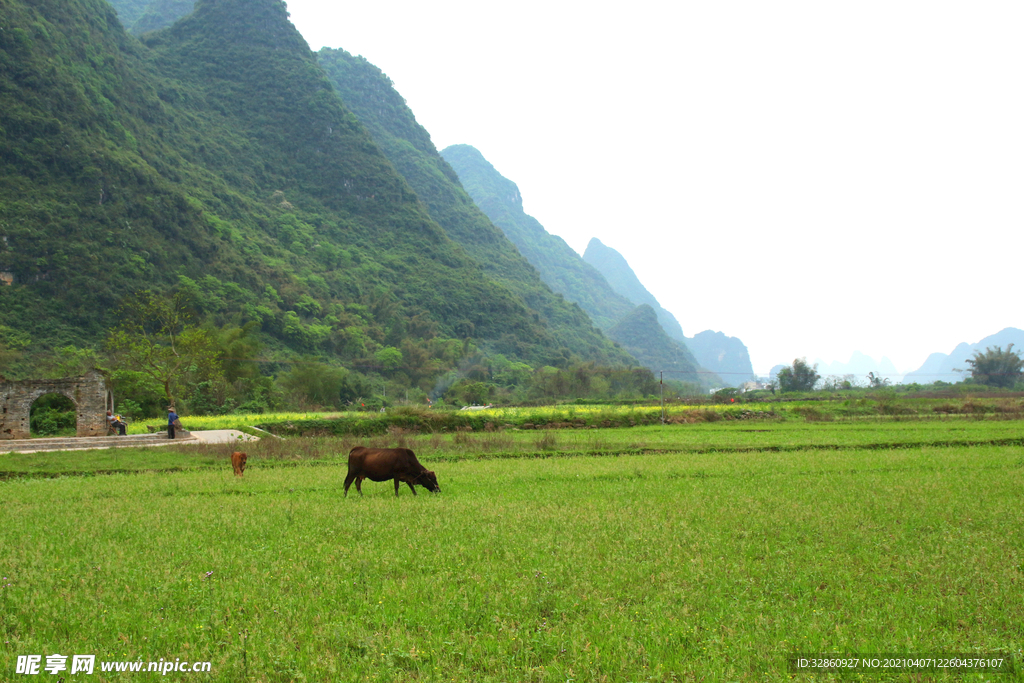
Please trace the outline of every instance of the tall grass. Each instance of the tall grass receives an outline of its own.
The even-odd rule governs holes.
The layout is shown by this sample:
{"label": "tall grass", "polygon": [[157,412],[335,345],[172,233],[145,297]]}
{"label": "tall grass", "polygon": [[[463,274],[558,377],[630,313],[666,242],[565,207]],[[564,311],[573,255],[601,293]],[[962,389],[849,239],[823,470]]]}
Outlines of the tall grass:
{"label": "tall grass", "polygon": [[[844,399],[819,398],[746,403],[692,404],[669,403],[664,409],[657,405],[570,405],[527,407],[503,407],[469,411],[430,409],[412,406],[401,406],[384,412],[282,413],[212,416],[183,416],[183,425],[190,430],[239,429],[258,426],[280,435],[325,436],[360,435],[365,437],[385,435],[395,428],[425,432],[496,431],[511,428],[593,428],[649,426],[662,424],[662,415],[668,424],[695,424],[725,421],[777,421],[795,418],[813,422],[850,421],[895,421],[964,418],[1014,420],[1024,418],[1024,398],[965,397],[957,400],[901,397],[880,392],[872,398]],[[145,433],[152,429],[164,429],[167,425],[163,419],[151,419],[129,425],[129,433]]]}

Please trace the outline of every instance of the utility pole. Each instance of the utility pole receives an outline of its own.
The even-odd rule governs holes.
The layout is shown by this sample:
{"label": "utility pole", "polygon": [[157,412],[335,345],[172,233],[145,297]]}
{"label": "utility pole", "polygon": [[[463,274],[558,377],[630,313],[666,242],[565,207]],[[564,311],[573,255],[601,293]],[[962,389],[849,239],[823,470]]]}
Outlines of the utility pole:
{"label": "utility pole", "polygon": [[663,425],[666,423],[665,407],[664,402],[664,394],[663,371],[660,371],[659,374],[660,379],[659,381],[660,385],[661,405],[661,421]]}

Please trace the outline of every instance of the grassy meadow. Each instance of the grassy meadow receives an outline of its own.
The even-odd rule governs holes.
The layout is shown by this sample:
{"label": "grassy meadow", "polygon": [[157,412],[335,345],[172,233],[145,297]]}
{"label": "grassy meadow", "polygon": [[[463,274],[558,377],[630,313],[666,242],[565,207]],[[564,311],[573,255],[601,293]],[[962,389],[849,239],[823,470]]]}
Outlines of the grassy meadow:
{"label": "grassy meadow", "polygon": [[[786,658],[793,653],[1002,653],[1015,657],[1015,674],[798,674],[796,680],[1024,680],[1024,452],[1019,421],[935,420],[900,423],[743,422],[606,429],[412,435],[398,432],[357,443],[406,444],[439,476],[442,494],[395,492],[391,484],[364,482],[365,496],[342,497],[345,453],[357,440],[332,438],[267,439],[247,446],[251,464],[242,480],[231,476],[228,445],[0,456],[0,578],[0,679],[13,679],[18,654],[95,654],[98,660],[184,659],[213,662],[210,674],[167,674],[172,679],[224,681],[757,681],[790,679]],[[122,680],[155,674],[97,673],[65,680]]]}

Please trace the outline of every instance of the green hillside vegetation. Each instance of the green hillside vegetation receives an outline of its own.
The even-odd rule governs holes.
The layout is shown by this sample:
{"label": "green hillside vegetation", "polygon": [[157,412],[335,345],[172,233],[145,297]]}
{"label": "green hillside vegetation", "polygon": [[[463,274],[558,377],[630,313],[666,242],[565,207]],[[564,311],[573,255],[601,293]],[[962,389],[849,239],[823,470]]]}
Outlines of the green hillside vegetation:
{"label": "green hillside vegetation", "polygon": [[196,0],[156,0],[147,7],[145,11],[134,24],[131,29],[131,33],[140,34],[157,30],[169,26],[182,17],[193,11]]}
{"label": "green hillside vegetation", "polygon": [[196,0],[109,0],[110,4],[114,7],[123,25],[128,31],[137,35],[169,26],[182,17],[193,11]]}
{"label": "green hillside vegetation", "polygon": [[123,26],[130,31],[135,24],[147,11],[150,5],[154,4],[155,0],[109,0],[109,4],[114,8],[118,18]]}
{"label": "green hillside vegetation", "polygon": [[542,279],[556,292],[577,303],[602,330],[607,330],[635,307],[632,303],[613,289],[599,272],[587,263],[559,237],[551,234],[535,219],[523,211],[521,194],[515,183],[504,177],[474,148],[468,145],[451,145],[440,153],[456,172],[463,186],[476,203],[495,225],[501,228],[528,261],[536,267]]}
{"label": "green hillside vegetation", "polygon": [[[427,209],[336,93],[279,0],[199,0],[193,13],[166,30],[146,34],[141,42],[124,31],[112,7],[101,0],[3,0],[0,29],[0,269],[14,284],[0,285],[0,354],[8,378],[68,372],[95,358],[109,329],[137,313],[132,304],[140,289],[183,294],[193,307],[196,321],[216,336],[224,360],[205,388],[192,385],[188,402],[220,410],[245,402],[275,403],[271,393],[299,393],[318,406],[344,400],[341,367],[325,374],[323,363],[361,369],[366,379],[351,376],[349,400],[367,395],[366,381],[425,392],[478,353],[534,368],[617,358],[598,335],[553,337],[540,313],[529,308],[521,295],[494,279],[429,216]],[[117,394],[157,400],[144,380],[120,374]],[[309,394],[302,387],[331,375],[323,396]]]}
{"label": "green hillside vegetation", "polygon": [[416,122],[414,115],[386,75],[362,57],[355,57],[343,50],[324,48],[318,54],[320,63],[344,102],[367,129],[385,154],[429,209],[430,214],[467,253],[482,265],[487,275],[522,297],[528,306],[539,313],[547,328],[559,343],[575,354],[607,363],[629,363],[634,360],[606,340],[579,306],[554,293],[542,281],[536,270],[519,252],[500,229],[494,226],[464,190],[456,173],[436,150],[426,130]]}
{"label": "green hillside vegetation", "polygon": [[687,348],[682,344],[670,338],[659,323],[656,313],[649,305],[644,304],[639,306],[608,330],[608,336],[619,343],[639,360],[641,364],[655,372],[664,371],[666,379],[705,385],[716,385],[720,380],[713,375],[701,374],[698,364]]}

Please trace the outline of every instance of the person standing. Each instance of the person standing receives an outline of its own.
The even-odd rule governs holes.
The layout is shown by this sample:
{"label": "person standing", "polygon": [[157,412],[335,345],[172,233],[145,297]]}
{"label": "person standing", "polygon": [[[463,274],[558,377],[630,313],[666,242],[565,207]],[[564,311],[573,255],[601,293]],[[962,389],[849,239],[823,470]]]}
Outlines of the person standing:
{"label": "person standing", "polygon": [[175,411],[173,406],[168,408],[168,439],[175,439],[175,427],[178,422],[179,418]]}

